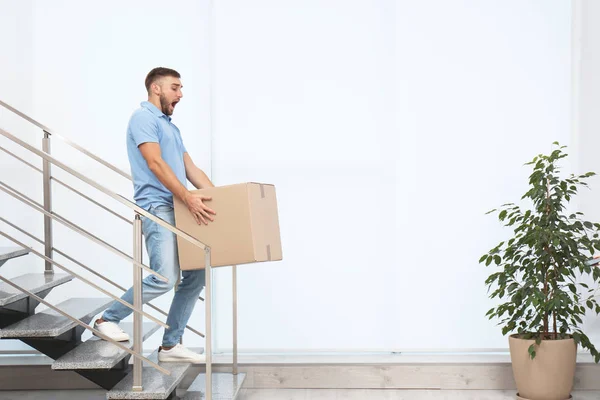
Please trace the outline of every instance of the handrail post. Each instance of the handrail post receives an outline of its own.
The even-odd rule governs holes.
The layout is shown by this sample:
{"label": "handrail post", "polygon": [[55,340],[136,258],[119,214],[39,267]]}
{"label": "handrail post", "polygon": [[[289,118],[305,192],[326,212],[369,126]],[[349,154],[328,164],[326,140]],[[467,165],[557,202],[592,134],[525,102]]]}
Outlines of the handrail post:
{"label": "handrail post", "polygon": [[[178,278],[174,286],[174,293],[176,293],[181,282],[181,274],[179,274]],[[179,342],[182,346],[183,344],[183,335],[182,335]]]}
{"label": "handrail post", "polygon": [[[136,262],[141,263],[142,259],[142,225],[140,215],[136,213],[133,228],[133,257]],[[142,269],[133,267],[134,307],[140,310],[143,308],[142,299]],[[137,354],[142,354],[142,320],[143,316],[140,313],[134,312],[133,351]],[[133,363],[133,384],[132,391],[143,391],[142,380],[142,360],[136,357]]]}
{"label": "handrail post", "polygon": [[206,291],[205,296],[205,315],[206,319],[205,324],[206,325],[205,329],[206,333],[205,336],[206,358],[206,396],[205,400],[212,400],[212,319],[211,310],[212,306],[211,263],[211,251],[209,246],[205,247],[205,287]]}
{"label": "handrail post", "polygon": [[[48,212],[52,213],[51,173],[51,163],[47,160],[43,158],[43,185],[44,209]],[[52,218],[48,216],[44,216],[44,238],[45,256],[53,260],[53,239]],[[50,154],[50,134],[46,131],[44,131],[44,137],[42,140],[42,148],[45,153]],[[53,275],[54,271],[53,264],[46,260],[44,273],[47,275]]]}
{"label": "handrail post", "polygon": [[232,281],[233,303],[233,352],[232,373],[236,376],[238,373],[238,341],[237,332],[238,334],[237,324],[238,320],[237,315],[237,266],[233,264],[232,269]]}

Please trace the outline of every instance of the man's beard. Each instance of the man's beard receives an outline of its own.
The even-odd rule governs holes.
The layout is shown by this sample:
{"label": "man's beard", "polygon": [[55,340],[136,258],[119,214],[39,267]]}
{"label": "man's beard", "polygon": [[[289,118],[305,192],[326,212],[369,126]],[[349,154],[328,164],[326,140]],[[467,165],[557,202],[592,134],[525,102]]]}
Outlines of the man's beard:
{"label": "man's beard", "polygon": [[161,110],[164,114],[168,116],[172,115],[171,107],[171,103],[167,101],[166,95],[162,94],[159,97],[161,105]]}

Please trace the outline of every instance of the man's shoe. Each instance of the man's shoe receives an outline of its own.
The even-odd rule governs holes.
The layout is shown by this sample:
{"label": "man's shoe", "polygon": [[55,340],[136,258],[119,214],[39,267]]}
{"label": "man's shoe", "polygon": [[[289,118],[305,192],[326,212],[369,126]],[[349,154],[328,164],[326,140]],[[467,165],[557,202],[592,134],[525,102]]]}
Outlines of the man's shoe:
{"label": "man's shoe", "polygon": [[118,325],[112,322],[105,321],[99,324],[98,324],[97,320],[94,324],[94,329],[98,330],[101,333],[113,340],[118,342],[129,341],[130,338],[128,334],[121,329]]}
{"label": "man's shoe", "polygon": [[204,355],[198,354],[186,348],[182,344],[178,344],[172,348],[168,350],[162,349],[164,348],[159,348],[158,357],[158,362],[186,362],[196,364],[204,364],[206,360]]}

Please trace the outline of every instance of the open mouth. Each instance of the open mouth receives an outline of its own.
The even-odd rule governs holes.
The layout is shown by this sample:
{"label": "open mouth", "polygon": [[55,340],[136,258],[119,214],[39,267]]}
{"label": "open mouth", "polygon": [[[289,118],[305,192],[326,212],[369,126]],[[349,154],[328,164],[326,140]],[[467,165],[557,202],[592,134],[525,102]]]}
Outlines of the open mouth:
{"label": "open mouth", "polygon": [[172,108],[176,108],[175,107],[178,102],[179,101],[176,101],[171,103]]}

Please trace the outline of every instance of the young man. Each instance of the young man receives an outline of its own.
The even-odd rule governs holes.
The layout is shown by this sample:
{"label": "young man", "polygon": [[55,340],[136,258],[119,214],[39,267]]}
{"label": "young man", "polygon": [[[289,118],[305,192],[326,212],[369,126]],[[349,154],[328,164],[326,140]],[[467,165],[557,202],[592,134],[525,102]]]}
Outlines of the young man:
{"label": "young man", "polygon": [[[203,203],[211,198],[191,194],[186,187],[186,178],[197,188],[214,187],[205,173],[194,164],[183,143],[179,130],[170,120],[176,106],[183,96],[180,75],[177,71],[166,68],[154,68],[146,77],[145,84],[148,94],[148,101],[142,102],[141,107],[132,114],[127,131],[127,148],[134,185],[134,199],[138,205],[158,217],[174,225],[173,196],[177,197],[185,203],[199,225],[213,220],[215,212]],[[200,363],[205,362],[204,356],[193,352],[178,344],[205,283],[204,270],[183,271],[183,278],[176,291],[166,322],[170,328],[165,330],[162,345],[159,349],[158,360],[162,362],[186,362]],[[168,284],[151,275],[143,279],[142,288],[143,304],[171,290],[180,275],[176,235],[147,218],[143,218],[142,228],[150,261],[150,268],[169,279]],[[116,341],[129,341],[129,335],[119,328],[118,323],[133,311],[116,301],[94,324],[95,329]],[[127,302],[133,304],[133,289],[131,288],[121,298]]]}

